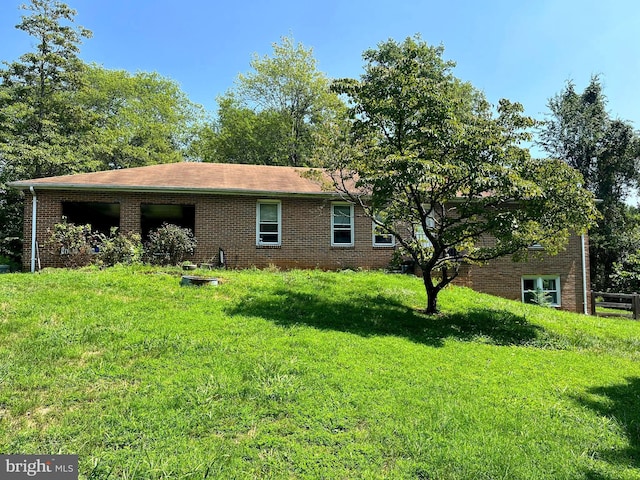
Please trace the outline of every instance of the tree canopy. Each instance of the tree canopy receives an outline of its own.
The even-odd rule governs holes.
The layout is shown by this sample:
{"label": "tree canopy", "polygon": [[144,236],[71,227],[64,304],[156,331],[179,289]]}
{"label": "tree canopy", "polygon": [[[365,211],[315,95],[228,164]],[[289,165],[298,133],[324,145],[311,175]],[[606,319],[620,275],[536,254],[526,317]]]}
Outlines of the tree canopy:
{"label": "tree canopy", "polygon": [[91,31],[73,25],[76,12],[64,4],[47,0],[32,0],[30,4],[20,7],[27,12],[16,27],[30,35],[36,41],[35,50],[22,55],[19,60],[8,64],[0,72],[0,155],[3,160],[3,173],[14,178],[29,178],[63,174],[85,170],[85,133],[91,129],[94,116],[85,106],[74,101],[74,95],[83,87],[85,67],[78,55],[82,39],[91,37]]}
{"label": "tree canopy", "polygon": [[94,116],[90,110],[74,101],[74,97],[84,84],[84,63],[77,57],[82,39],[91,37],[91,32],[74,24],[75,11],[64,4],[47,0],[32,0],[30,4],[21,7],[26,13],[16,27],[31,36],[35,43],[34,51],[26,53],[0,70],[0,252],[17,257],[17,252],[9,245],[16,245],[14,239],[22,237],[22,201],[17,191],[7,189],[6,184],[12,180],[63,174],[87,170],[89,161],[83,153],[87,146],[87,132],[91,130]]}
{"label": "tree canopy", "polygon": [[204,126],[191,146],[190,155],[206,162],[235,163],[240,163],[264,165],[288,165],[288,148],[286,140],[289,134],[288,120],[285,113],[275,110],[268,110],[256,111],[246,106],[231,92],[218,98],[218,109],[217,118],[214,123]]}
{"label": "tree canopy", "polygon": [[427,297],[427,313],[437,312],[437,294],[457,276],[461,264],[481,264],[491,259],[507,255],[525,257],[531,244],[540,243],[550,255],[563,248],[572,232],[585,230],[596,216],[593,195],[583,188],[580,174],[562,162],[533,160],[520,143],[529,139],[533,120],[522,115],[522,105],[501,99],[495,113],[480,91],[453,76],[454,63],[443,59],[443,47],[429,46],[417,36],[400,43],[389,40],[364,53],[364,72],[360,79],[340,79],[333,84],[333,90],[350,99],[350,129],[344,130],[338,125],[324,143],[324,155],[329,159],[336,186],[352,201],[359,202],[381,231],[394,235],[401,248],[422,269]]}
{"label": "tree canopy", "polygon": [[330,82],[318,69],[312,50],[288,37],[283,37],[280,43],[273,44],[273,56],[254,56],[251,62],[252,71],[238,76],[235,89],[218,98],[219,109],[217,119],[203,131],[195,150],[202,160],[235,163],[251,163],[298,166],[312,163],[314,147],[314,133],[324,128],[325,122],[344,115],[344,106],[336,94],[329,91]]}
{"label": "tree canopy", "polygon": [[609,288],[614,263],[621,262],[624,256],[640,249],[640,244],[629,241],[636,237],[627,235],[636,220],[629,212],[624,203],[631,189],[638,185],[638,171],[640,151],[640,140],[630,123],[612,118],[606,109],[606,100],[599,77],[594,76],[582,93],[577,93],[573,82],[568,82],[565,88],[548,102],[549,113],[540,131],[539,143],[551,155],[564,161],[582,174],[586,186],[601,202],[597,205],[603,219],[590,230],[590,259],[592,282],[597,290],[605,290]]}
{"label": "tree canopy", "polygon": [[96,170],[115,169],[182,161],[190,139],[204,115],[202,108],[190,101],[175,81],[155,73],[139,72],[132,74],[122,70],[109,70],[97,65],[91,65],[86,68],[85,77],[86,87],[79,93],[77,101],[95,114],[95,128],[91,130],[92,146],[89,154],[94,160]]}
{"label": "tree canopy", "polygon": [[16,27],[34,39],[34,50],[26,53],[0,70],[0,251],[16,258],[19,254],[14,247],[8,249],[7,244],[16,245],[15,238],[22,236],[22,200],[18,191],[5,188],[7,183],[14,180],[169,162],[181,160],[202,116],[200,107],[190,102],[176,83],[155,73],[128,73],[85,64],[79,57],[81,41],[91,37],[91,31],[74,24],[76,12],[65,4],[54,0],[33,0],[20,8],[26,12]]}

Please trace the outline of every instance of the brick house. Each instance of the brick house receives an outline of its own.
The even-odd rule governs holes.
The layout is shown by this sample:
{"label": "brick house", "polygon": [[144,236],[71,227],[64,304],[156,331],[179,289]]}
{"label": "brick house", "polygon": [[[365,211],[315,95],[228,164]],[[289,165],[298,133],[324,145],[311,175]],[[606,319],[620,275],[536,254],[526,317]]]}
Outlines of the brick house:
{"label": "brick house", "polygon": [[[176,163],[12,182],[11,186],[23,190],[26,196],[25,211],[23,268],[34,271],[37,253],[41,267],[57,265],[55,257],[36,247],[47,240],[47,230],[64,217],[76,224],[90,223],[94,228],[106,233],[114,226],[123,231],[139,232],[142,236],[165,221],[191,228],[198,241],[194,262],[224,263],[231,268],[262,267],[339,269],[346,268],[378,269],[388,267],[395,250],[393,239],[374,232],[372,223],[359,206],[348,203],[335,192],[327,189],[303,168],[231,164]],[[573,236],[566,250],[555,257],[540,256],[527,262],[516,263],[507,258],[497,259],[485,266],[464,268],[456,282],[479,291],[515,300],[529,301],[533,289],[542,288],[559,308],[586,313],[589,304],[585,289],[589,282],[588,247],[585,236]]]}

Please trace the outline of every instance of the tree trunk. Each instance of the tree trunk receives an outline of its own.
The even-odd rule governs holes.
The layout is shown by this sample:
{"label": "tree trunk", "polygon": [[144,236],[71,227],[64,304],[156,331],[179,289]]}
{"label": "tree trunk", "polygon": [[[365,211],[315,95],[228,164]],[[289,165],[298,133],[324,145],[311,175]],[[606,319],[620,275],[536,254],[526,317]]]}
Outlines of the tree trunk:
{"label": "tree trunk", "polygon": [[437,297],[440,289],[433,285],[431,278],[429,273],[423,273],[423,279],[424,283],[427,297],[427,301],[425,313],[432,315],[438,313],[437,304]]}
{"label": "tree trunk", "polygon": [[432,315],[438,313],[437,304],[437,292],[427,292],[427,307],[425,313]]}

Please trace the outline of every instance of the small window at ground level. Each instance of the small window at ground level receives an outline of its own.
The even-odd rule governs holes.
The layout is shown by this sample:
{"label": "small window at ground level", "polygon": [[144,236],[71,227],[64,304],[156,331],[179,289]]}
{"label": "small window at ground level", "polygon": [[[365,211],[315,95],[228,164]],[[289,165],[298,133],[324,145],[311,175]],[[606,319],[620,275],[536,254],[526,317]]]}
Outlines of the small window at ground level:
{"label": "small window at ground level", "polygon": [[195,205],[165,204],[140,204],[141,222],[141,231],[143,238],[147,238],[151,231],[158,228],[164,223],[174,224],[183,228],[189,228],[195,234]]}
{"label": "small window at ground level", "polygon": [[62,215],[67,218],[67,222],[77,225],[83,225],[90,224],[93,230],[104,234],[109,235],[111,228],[120,226],[120,203],[92,202],[68,202],[66,201],[62,203]]}
{"label": "small window at ground level", "polygon": [[264,245],[270,245],[277,246],[281,244],[281,203],[278,201],[259,201],[257,204],[256,221],[257,225],[257,240],[256,244],[259,246]]}
{"label": "small window at ground level", "polygon": [[526,276],[522,278],[522,301],[526,303],[539,304],[544,304],[552,306],[560,306],[561,301],[560,278],[557,276]]}
{"label": "small window at ground level", "polygon": [[331,244],[334,246],[352,246],[354,243],[353,227],[354,223],[353,205],[347,204],[332,204],[332,240]]}

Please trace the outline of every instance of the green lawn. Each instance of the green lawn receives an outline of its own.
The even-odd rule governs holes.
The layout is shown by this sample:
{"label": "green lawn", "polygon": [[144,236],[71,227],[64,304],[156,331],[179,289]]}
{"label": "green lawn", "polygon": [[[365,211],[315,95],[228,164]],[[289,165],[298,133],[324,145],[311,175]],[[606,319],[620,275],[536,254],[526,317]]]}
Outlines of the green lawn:
{"label": "green lawn", "polygon": [[220,271],[218,287],[179,287],[179,271],[118,267],[105,271],[89,270],[0,275],[0,453],[79,454],[81,478],[110,479],[292,478],[539,479],[640,479],[640,322],[580,316],[498,299],[453,287],[441,293],[442,316],[428,317],[418,312],[424,305],[424,291],[419,278],[378,273]]}

